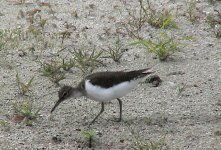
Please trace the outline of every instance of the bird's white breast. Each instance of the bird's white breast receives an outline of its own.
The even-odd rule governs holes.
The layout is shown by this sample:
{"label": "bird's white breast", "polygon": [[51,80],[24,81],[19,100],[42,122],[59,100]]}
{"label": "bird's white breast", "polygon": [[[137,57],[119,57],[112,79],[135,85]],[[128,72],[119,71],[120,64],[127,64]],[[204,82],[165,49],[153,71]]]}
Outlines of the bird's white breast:
{"label": "bird's white breast", "polygon": [[126,95],[128,93],[139,83],[137,80],[123,82],[119,84],[112,86],[114,87],[107,88],[103,88],[99,86],[94,85],[90,83],[90,80],[86,80],[85,83],[85,89],[88,97],[94,100],[99,101],[105,102],[109,101],[113,99],[119,98]]}

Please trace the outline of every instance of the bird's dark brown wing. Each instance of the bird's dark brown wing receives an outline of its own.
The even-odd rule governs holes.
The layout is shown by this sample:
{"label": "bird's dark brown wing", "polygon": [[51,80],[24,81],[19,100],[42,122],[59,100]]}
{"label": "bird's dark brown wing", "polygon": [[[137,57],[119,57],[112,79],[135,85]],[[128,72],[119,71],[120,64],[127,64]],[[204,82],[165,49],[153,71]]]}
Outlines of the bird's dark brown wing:
{"label": "bird's dark brown wing", "polygon": [[151,73],[146,71],[150,69],[141,69],[143,70],[138,70],[127,72],[100,72],[92,74],[86,77],[86,79],[90,80],[90,82],[94,85],[96,85],[104,88],[108,88],[125,81],[130,81],[139,78],[141,78]]}

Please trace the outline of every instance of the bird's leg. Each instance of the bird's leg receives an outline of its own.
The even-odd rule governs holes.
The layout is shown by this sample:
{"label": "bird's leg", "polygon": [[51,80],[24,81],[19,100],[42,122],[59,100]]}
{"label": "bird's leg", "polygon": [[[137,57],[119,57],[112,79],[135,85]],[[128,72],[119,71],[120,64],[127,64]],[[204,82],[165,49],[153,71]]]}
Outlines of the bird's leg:
{"label": "bird's leg", "polygon": [[104,103],[102,101],[101,105],[101,109],[99,113],[92,121],[89,125],[93,124],[95,121],[101,114],[104,110]]}
{"label": "bird's leg", "polygon": [[120,109],[120,116],[118,120],[117,118],[117,122],[120,122],[122,118],[122,102],[118,97],[117,99],[119,103]]}

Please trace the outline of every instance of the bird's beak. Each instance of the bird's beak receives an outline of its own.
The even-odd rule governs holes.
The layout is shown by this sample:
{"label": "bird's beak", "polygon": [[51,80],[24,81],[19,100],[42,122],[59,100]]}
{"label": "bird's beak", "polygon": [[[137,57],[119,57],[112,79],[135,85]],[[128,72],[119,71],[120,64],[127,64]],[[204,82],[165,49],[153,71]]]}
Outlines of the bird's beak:
{"label": "bird's beak", "polygon": [[151,74],[156,72],[150,69],[149,69],[143,72],[141,73],[147,74]]}
{"label": "bird's beak", "polygon": [[55,108],[63,101],[59,99],[51,110],[51,114],[55,109]]}

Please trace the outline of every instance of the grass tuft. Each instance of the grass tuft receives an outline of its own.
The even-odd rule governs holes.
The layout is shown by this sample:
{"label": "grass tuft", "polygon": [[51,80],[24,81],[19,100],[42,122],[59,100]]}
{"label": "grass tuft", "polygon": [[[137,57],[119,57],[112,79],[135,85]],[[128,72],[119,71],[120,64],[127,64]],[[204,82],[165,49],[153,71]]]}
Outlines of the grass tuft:
{"label": "grass tuft", "polygon": [[63,67],[66,69],[67,69],[65,65],[60,64],[60,62],[55,61],[51,60],[50,62],[43,62],[45,63],[40,62],[41,66],[41,67],[40,71],[44,74],[42,75],[50,78],[49,79],[53,82],[57,84],[59,84],[60,81],[64,79],[65,79],[65,73],[61,71],[62,66]]}
{"label": "grass tuft", "polygon": [[30,88],[32,85],[33,79],[34,81],[34,76],[26,83],[22,82],[20,77],[18,73],[16,75],[16,82],[18,87],[21,94],[24,95],[29,92],[31,91]]}
{"label": "grass tuft", "polygon": [[32,120],[36,119],[39,114],[39,113],[42,108],[34,108],[32,102],[33,101],[28,100],[24,100],[26,101],[18,102],[14,103],[13,107],[15,115],[23,117],[26,119],[26,125],[31,126],[32,124]]}
{"label": "grass tuft", "polygon": [[186,14],[189,20],[194,23],[198,20],[200,16],[199,17],[199,12],[197,8],[197,1],[195,0],[186,0],[186,5],[187,11],[186,9]]}
{"label": "grass tuft", "polygon": [[[177,29],[178,27],[176,23],[173,18],[173,15],[171,14],[171,10],[167,10],[166,8],[161,9],[163,10],[157,11],[151,4],[149,0],[147,0],[147,5],[146,7],[143,1],[144,0],[139,0],[139,3],[142,10],[144,12],[146,21],[152,26],[158,28],[162,28],[163,24],[164,26],[164,28],[175,28]],[[167,22],[167,24],[164,23]]]}
{"label": "grass tuft", "polygon": [[106,49],[102,49],[106,52],[107,52],[108,56],[106,57],[111,58],[114,60],[112,61],[119,62],[120,62],[120,60],[122,57],[124,52],[123,47],[123,45],[118,35],[116,42],[115,40],[115,45],[112,47],[108,46],[108,47],[107,51]]}
{"label": "grass tuft", "polygon": [[147,141],[149,142],[144,142],[139,133],[137,132],[128,125],[128,129],[132,135],[132,139],[133,137],[132,141],[136,146],[137,147],[139,148],[137,149],[144,150],[161,150],[167,147],[167,143],[165,141],[165,137],[156,142],[149,140]]}
{"label": "grass tuft", "polygon": [[84,139],[87,143],[88,141],[88,147],[91,148],[92,148],[92,142],[95,141],[96,130],[94,129],[90,130],[85,130],[81,131],[81,133],[84,137]]}
{"label": "grass tuft", "polygon": [[217,14],[210,14],[207,16],[206,21],[213,30],[214,33],[217,38],[220,38],[221,36],[221,11],[217,11],[216,10]]}
{"label": "grass tuft", "polygon": [[161,32],[159,36],[156,40],[157,41],[145,40],[137,40],[131,43],[131,45],[134,45],[139,44],[143,45],[147,48],[148,52],[153,53],[157,56],[160,61],[164,61],[168,59],[167,58],[173,54],[178,50],[178,46],[181,44],[175,40],[174,37],[169,37],[167,33],[166,35],[166,32]]}
{"label": "grass tuft", "polygon": [[84,75],[85,73],[85,75],[90,73],[94,71],[93,70],[100,64],[103,65],[103,63],[99,59],[101,56],[103,52],[103,51],[96,52],[95,48],[94,48],[91,53],[86,52],[85,50],[76,49],[75,48],[73,53],[75,57],[76,67],[81,70]]}

